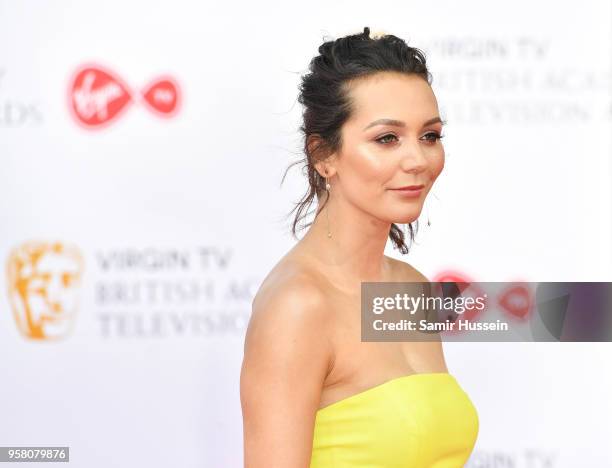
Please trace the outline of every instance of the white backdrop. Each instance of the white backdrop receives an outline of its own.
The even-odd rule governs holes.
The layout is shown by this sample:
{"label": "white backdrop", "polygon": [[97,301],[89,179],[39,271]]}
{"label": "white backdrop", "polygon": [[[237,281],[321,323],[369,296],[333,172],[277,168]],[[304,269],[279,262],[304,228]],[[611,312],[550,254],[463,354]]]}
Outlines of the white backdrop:
{"label": "white backdrop", "polygon": [[[278,186],[285,167],[299,156],[299,105],[296,100],[299,77],[323,40],[370,28],[400,36],[426,52],[445,126],[446,167],[425,207],[417,243],[405,259],[433,279],[442,271],[456,271],[478,281],[612,281],[612,175],[611,106],[612,8],[609,2],[527,2],[441,1],[431,5],[421,2],[190,2],[0,2],[0,256],[4,265],[0,279],[0,445],[70,446],[73,467],[242,467],[242,426],[238,387],[244,333],[252,297],[264,275],[294,242],[282,217],[307,186],[295,167],[282,187]],[[478,407],[481,429],[469,467],[541,467],[612,466],[609,444],[612,428],[611,344],[525,343],[446,343],[447,363]],[[67,314],[70,330],[56,339],[30,339],[19,328],[20,295],[7,269],[28,245],[37,253],[54,253],[47,242],[64,246],[44,264],[56,287],[47,302],[32,300],[31,308],[56,307]],[[106,92],[119,93],[128,103],[117,113],[103,104],[71,112],[71,100],[92,97],[75,77],[88,67],[111,74]],[[160,83],[151,105],[138,96],[150,83]],[[83,260],[70,282],[63,275],[76,264],[76,251]],[[87,118],[106,122],[102,128],[89,127]],[[401,258],[389,243],[388,254]]]}

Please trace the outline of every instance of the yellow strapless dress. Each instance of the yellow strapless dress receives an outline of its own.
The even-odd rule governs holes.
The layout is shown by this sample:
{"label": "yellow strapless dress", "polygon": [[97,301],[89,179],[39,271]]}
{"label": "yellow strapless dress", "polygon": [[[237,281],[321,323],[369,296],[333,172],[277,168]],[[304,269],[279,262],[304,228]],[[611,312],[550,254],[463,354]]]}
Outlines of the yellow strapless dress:
{"label": "yellow strapless dress", "polygon": [[454,376],[445,372],[413,374],[396,378],[331,404],[319,410],[316,414],[312,454],[310,468],[454,468],[463,467],[472,452],[479,431],[479,418],[475,407]]}

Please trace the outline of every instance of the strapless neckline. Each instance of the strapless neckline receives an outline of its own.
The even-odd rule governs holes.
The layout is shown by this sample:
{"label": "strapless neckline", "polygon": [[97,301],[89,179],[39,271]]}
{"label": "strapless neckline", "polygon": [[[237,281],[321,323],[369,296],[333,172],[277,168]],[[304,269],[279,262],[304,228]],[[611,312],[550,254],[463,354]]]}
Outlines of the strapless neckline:
{"label": "strapless neckline", "polygon": [[416,377],[424,378],[425,377],[432,377],[437,378],[441,377],[455,379],[453,375],[448,372],[427,372],[425,373],[415,373],[393,378],[369,388],[349,396],[327,405],[324,407],[317,410],[317,413],[324,413],[327,409],[337,407],[347,402],[355,400],[379,391],[383,388],[400,383],[401,382],[415,380],[420,380]]}
{"label": "strapless neckline", "polygon": [[479,429],[478,412],[456,377],[447,372],[419,372],[393,378],[330,404],[318,410],[315,419],[311,460],[309,468],[331,468],[363,466],[384,468],[421,467],[454,468],[465,465],[475,444]]}

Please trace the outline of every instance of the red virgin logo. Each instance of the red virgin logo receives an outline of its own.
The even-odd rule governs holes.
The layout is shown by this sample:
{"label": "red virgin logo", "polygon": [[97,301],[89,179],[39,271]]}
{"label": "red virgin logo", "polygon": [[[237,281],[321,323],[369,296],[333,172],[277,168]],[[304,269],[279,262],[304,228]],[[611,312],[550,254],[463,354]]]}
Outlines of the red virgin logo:
{"label": "red virgin logo", "polygon": [[109,70],[97,65],[86,65],[77,70],[70,82],[68,93],[69,97],[69,108],[78,123],[89,129],[94,129],[106,126],[117,119],[132,103],[143,103],[146,107],[157,115],[163,117],[172,117],[177,113],[180,102],[180,94],[178,85],[172,77],[166,76],[158,76],[138,93],[134,91],[116,74]]}

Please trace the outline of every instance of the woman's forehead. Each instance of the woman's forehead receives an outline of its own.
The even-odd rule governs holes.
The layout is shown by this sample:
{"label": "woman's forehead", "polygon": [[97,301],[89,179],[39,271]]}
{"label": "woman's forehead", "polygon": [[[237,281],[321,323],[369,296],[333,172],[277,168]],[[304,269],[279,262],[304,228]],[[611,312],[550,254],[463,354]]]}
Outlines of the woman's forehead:
{"label": "woman's forehead", "polygon": [[436,98],[429,84],[423,79],[417,76],[403,76],[391,75],[370,80],[360,80],[360,82],[353,83],[349,91],[349,95],[352,102],[352,109],[351,122],[356,126],[362,125],[364,127],[377,119],[392,119],[405,122],[407,127],[420,126],[426,121],[438,115],[438,108]]}

